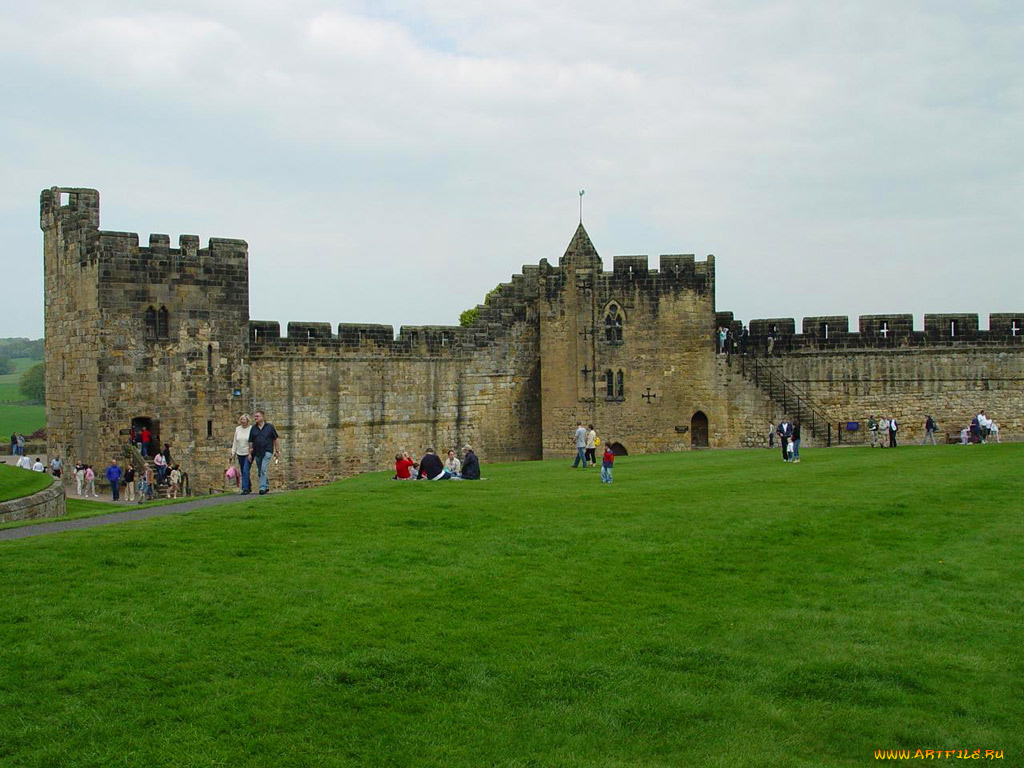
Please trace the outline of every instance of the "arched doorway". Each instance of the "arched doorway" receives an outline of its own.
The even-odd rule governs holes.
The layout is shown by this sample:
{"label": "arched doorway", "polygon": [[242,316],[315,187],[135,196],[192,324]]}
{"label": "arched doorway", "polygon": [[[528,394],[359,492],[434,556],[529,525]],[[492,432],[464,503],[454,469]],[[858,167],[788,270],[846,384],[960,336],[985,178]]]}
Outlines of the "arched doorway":
{"label": "arched doorway", "polygon": [[627,456],[628,452],[625,446],[618,442],[612,442],[609,446],[610,449],[615,456]]}
{"label": "arched doorway", "polygon": [[707,416],[701,411],[697,411],[693,416],[691,420],[690,430],[691,436],[691,448],[705,448],[709,446],[709,428]]}

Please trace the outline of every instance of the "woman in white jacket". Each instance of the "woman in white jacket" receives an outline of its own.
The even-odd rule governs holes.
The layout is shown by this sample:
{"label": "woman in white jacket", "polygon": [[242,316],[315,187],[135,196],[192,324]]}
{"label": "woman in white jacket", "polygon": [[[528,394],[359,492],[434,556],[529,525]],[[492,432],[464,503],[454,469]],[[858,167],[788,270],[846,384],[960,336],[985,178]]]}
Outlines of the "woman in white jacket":
{"label": "woman in white jacket", "polygon": [[251,494],[249,446],[249,440],[251,428],[248,415],[243,413],[239,416],[238,425],[235,429],[231,451],[232,456],[237,459],[241,475],[241,495]]}

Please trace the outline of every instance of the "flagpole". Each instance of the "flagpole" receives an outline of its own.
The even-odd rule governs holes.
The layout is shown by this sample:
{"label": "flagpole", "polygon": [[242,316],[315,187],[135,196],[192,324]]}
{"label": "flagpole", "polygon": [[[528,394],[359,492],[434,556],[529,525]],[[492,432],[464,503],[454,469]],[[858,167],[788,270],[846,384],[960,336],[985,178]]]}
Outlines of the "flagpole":
{"label": "flagpole", "polygon": [[584,189],[579,190],[579,195],[580,201],[579,208],[580,224],[582,224],[582,203],[583,197],[585,193]]}

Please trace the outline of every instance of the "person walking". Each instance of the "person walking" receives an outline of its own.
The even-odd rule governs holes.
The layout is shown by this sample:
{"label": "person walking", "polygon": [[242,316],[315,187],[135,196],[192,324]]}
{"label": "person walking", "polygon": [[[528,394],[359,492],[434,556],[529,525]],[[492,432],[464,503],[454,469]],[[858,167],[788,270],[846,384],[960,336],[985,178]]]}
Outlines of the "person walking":
{"label": "person walking", "polygon": [[876,447],[878,444],[878,437],[879,425],[873,414],[869,416],[867,424],[871,440],[871,447]]}
{"label": "person walking", "polygon": [[250,430],[248,455],[251,462],[257,467],[259,482],[259,495],[266,495],[269,491],[269,469],[271,458],[277,459],[279,455],[279,436],[273,425],[265,421],[265,413],[258,409],[254,414],[255,423]]}
{"label": "person walking", "polygon": [[136,475],[135,470],[132,464],[128,463],[124,473],[124,482],[127,495],[127,501],[131,502],[135,502],[136,498],[135,488],[136,482]]}
{"label": "person walking", "polygon": [[585,458],[589,461],[591,465],[596,466],[596,458],[597,434],[592,423],[588,428],[585,451]]}
{"label": "person walking", "polygon": [[799,449],[801,441],[801,426],[798,418],[795,418],[792,424],[792,463],[800,463]]}
{"label": "person walking", "polygon": [[937,430],[937,426],[931,415],[927,415],[925,423],[925,435],[921,445],[924,446],[929,440],[933,446],[937,445],[935,438],[935,433]]}
{"label": "person walking", "polygon": [[152,434],[147,426],[144,426],[139,434],[140,446],[140,450],[143,458],[148,458],[150,450],[150,446],[152,438]]}
{"label": "person walking", "polygon": [[62,476],[62,462],[59,456],[56,456],[50,461],[51,473],[54,477],[59,478]]}
{"label": "person walking", "polygon": [[170,477],[169,498],[177,499],[181,488],[182,474],[179,465],[174,465],[170,472]]}
{"label": "person walking", "polygon": [[897,440],[898,424],[896,418],[889,418],[889,447],[893,448],[897,447]]}
{"label": "person walking", "polygon": [[239,416],[238,423],[235,429],[231,451],[232,458],[238,462],[241,481],[241,495],[247,495],[251,493],[251,463],[249,455],[249,439],[251,431],[250,421],[248,415],[243,413]]}
{"label": "person walking", "polygon": [[76,491],[78,496],[82,498],[84,489],[86,466],[80,461],[76,462],[75,469]]}
{"label": "person walking", "polygon": [[112,459],[105,472],[105,476],[111,488],[112,498],[115,502],[119,500],[119,494],[120,484],[122,477],[122,471],[116,459]]}
{"label": "person walking", "polygon": [[168,467],[166,459],[161,452],[156,452],[153,458],[153,462],[156,473],[156,483],[158,487],[163,484]]}
{"label": "person walking", "polygon": [[84,476],[85,480],[85,495],[87,498],[90,494],[94,498],[98,498],[95,487],[95,473],[91,465],[86,464]]}
{"label": "person walking", "polygon": [[575,445],[577,452],[572,467],[577,468],[582,461],[582,468],[587,468],[587,461],[585,452],[586,448],[587,434],[587,430],[583,427],[582,422],[578,421],[574,436]]}

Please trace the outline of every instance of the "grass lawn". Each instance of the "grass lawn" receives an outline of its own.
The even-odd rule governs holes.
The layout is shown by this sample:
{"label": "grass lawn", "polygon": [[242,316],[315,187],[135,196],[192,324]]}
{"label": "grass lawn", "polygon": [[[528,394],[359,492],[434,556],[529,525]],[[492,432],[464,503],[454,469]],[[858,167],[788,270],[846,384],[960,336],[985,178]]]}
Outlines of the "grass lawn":
{"label": "grass lawn", "polygon": [[0,440],[9,448],[9,440],[12,432],[19,432],[27,436],[45,426],[46,419],[45,414],[45,406],[41,405],[0,403]]}
{"label": "grass lawn", "polygon": [[0,464],[0,501],[6,501],[30,495],[46,489],[51,485],[53,478],[49,474],[33,472],[21,468]]}
{"label": "grass lawn", "polygon": [[1006,765],[1024,765],[1024,656],[1021,652],[1024,603],[1023,444],[931,448],[807,450],[801,465],[783,465],[775,451],[705,452],[619,459],[611,487],[598,483],[597,470],[570,470],[568,461],[487,466],[481,483],[399,483],[368,474],[330,486],[159,519],[0,544],[0,766],[858,766],[875,763],[875,749],[1003,749]]}

